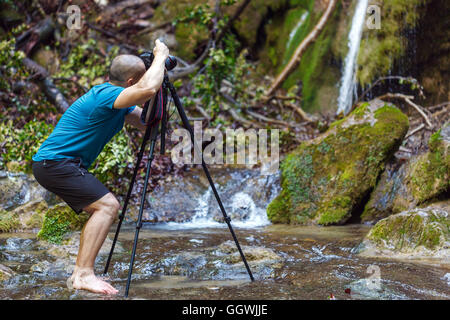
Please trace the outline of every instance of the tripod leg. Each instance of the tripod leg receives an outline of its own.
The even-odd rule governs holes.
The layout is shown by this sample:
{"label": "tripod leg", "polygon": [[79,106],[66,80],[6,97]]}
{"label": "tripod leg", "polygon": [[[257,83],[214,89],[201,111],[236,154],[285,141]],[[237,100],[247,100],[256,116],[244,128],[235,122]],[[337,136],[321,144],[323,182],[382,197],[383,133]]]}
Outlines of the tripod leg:
{"label": "tripod leg", "polygon": [[150,136],[151,132],[151,127],[147,127],[137,159],[134,170],[133,174],[124,204],[122,210],[121,214],[119,216],[119,220],[114,238],[108,258],[106,264],[104,271],[104,274],[107,274],[108,270],[118,237],[120,230],[127,208],[131,195],[136,178],[140,163],[142,159],[146,144]]}
{"label": "tripod leg", "polygon": [[[240,246],[236,236],[230,222],[231,220],[227,214],[220,198],[205,162],[202,155],[202,167],[212,189],[219,206],[222,213],[234,240],[243,261],[247,271],[251,280],[254,281],[254,278],[247,262],[244,254]],[[190,134],[194,149],[194,152],[198,152],[198,148],[195,143],[193,130],[185,113],[175,89],[171,83],[169,82],[166,76],[164,80],[166,85],[169,89],[171,93],[174,103],[181,118],[184,126],[189,132]]]}
{"label": "tripod leg", "polygon": [[136,223],[136,229],[131,258],[128,275],[125,293],[125,297],[128,297],[128,294],[131,281],[131,277],[133,268],[136,251],[139,234],[140,229],[142,226],[142,216],[144,207],[145,199],[149,176],[151,175],[151,168],[152,162],[154,158],[154,149],[156,142],[156,134],[158,130],[156,125],[155,127],[151,128],[155,130],[154,132],[152,129],[152,136],[149,155],[149,161],[148,159],[146,174],[145,178],[143,191],[141,197],[138,219]]}

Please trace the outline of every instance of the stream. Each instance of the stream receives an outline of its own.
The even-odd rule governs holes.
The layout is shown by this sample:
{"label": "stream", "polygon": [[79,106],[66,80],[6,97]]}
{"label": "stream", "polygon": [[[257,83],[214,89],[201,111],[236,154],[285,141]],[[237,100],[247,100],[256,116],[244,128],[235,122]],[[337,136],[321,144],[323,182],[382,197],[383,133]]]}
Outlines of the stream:
{"label": "stream", "polygon": [[[450,299],[450,265],[438,265],[424,261],[416,262],[358,256],[358,248],[371,227],[360,223],[326,227],[308,226],[272,225],[267,218],[265,207],[279,193],[279,175],[263,176],[258,170],[212,169],[212,175],[227,212],[232,219],[231,223],[256,281],[251,282],[236,247],[202,171],[192,169],[180,179],[169,179],[147,196],[150,207],[144,210],[144,224],[140,232],[130,291],[128,299],[326,299],[332,295],[337,299]],[[107,296],[79,290],[68,290],[66,280],[72,272],[78,250],[80,231],[72,233],[63,245],[55,245],[37,240],[36,233],[0,233],[0,263],[14,273],[10,278],[0,282],[0,299],[123,299],[135,232],[134,215],[130,212],[125,219],[108,273],[110,283],[120,291],[117,296]],[[116,229],[114,224],[95,262],[96,274],[102,274]]]}
{"label": "stream", "polygon": [[[227,228],[215,228],[172,230],[160,226],[148,224],[141,229],[129,299],[327,299],[332,293],[336,299],[450,299],[450,269],[444,266],[358,257],[355,250],[369,228],[362,225],[351,225],[321,228],[272,225],[248,229],[236,228],[236,233],[256,280],[251,283]],[[106,296],[78,290],[72,291],[66,287],[66,280],[70,273],[66,270],[73,260],[60,264],[60,260],[43,248],[33,234],[0,234],[0,257],[3,264],[15,271],[16,275],[0,284],[0,299],[123,299],[134,232],[134,228],[126,226],[121,233],[119,240],[122,247],[128,249],[114,254],[109,275],[110,281],[119,291],[118,296]],[[96,260],[96,273],[102,273],[109,247]],[[45,261],[48,268],[38,268]]]}

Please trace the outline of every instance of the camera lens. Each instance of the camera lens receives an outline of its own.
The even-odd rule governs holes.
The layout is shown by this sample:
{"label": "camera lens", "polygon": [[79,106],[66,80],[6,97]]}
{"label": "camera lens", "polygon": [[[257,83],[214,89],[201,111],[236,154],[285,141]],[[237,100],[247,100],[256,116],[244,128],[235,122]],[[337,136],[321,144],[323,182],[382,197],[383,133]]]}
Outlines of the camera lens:
{"label": "camera lens", "polygon": [[169,55],[165,62],[165,68],[169,71],[176,67],[177,63],[176,57]]}

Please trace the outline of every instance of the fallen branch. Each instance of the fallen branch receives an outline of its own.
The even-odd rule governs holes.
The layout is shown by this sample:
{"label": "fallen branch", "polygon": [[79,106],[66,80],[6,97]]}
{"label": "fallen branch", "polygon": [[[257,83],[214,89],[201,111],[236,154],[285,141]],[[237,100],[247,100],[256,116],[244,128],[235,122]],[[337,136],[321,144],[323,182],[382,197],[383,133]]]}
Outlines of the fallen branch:
{"label": "fallen branch", "polygon": [[273,124],[278,124],[287,127],[291,127],[292,125],[284,121],[273,119],[269,118],[257,113],[253,112],[249,110],[245,110],[246,113],[255,118],[262,121]]}
{"label": "fallen branch", "polygon": [[315,27],[313,29],[303,40],[296,49],[293,55],[288,63],[285,67],[272,83],[269,88],[265,93],[265,100],[268,100],[282,84],[286,79],[298,66],[304,53],[309,46],[311,44],[315,41],[320,34],[324,27],[326,23],[329,19],[336,5],[337,0],[329,0],[327,9],[326,10]]}
{"label": "fallen branch", "polygon": [[37,74],[37,78],[39,82],[43,88],[44,93],[55,106],[63,113],[69,108],[69,104],[64,96],[54,84],[51,78],[46,69],[41,66],[32,60],[28,58],[24,58],[22,61],[26,68],[30,71]]}
{"label": "fallen branch", "polygon": [[228,112],[232,117],[235,120],[246,125],[250,126],[259,127],[257,128],[262,127],[258,124],[255,124],[254,122],[247,120],[239,116],[235,110],[231,108],[227,110]]}
{"label": "fallen branch", "polygon": [[426,126],[423,123],[416,128],[406,135],[404,139],[406,140],[408,138],[418,132]]}
{"label": "fallen branch", "polygon": [[419,113],[424,119],[429,127],[431,128],[433,127],[431,123],[426,114],[422,111],[421,107],[412,102],[411,99],[414,99],[414,96],[410,96],[398,93],[388,93],[376,98],[383,100],[387,98],[396,99],[401,99],[418,111]]}
{"label": "fallen branch", "polygon": [[300,115],[300,117],[306,121],[311,122],[312,120],[301,108],[292,103],[288,102],[286,102],[285,105],[293,109],[296,113]]}

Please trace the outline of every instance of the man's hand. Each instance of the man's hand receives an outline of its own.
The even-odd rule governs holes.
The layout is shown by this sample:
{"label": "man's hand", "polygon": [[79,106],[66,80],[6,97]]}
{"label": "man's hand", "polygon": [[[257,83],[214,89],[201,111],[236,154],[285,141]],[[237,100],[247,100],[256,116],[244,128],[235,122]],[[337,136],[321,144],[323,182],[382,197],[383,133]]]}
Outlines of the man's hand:
{"label": "man's hand", "polygon": [[169,54],[167,46],[158,39],[155,42],[155,47],[153,51],[155,56],[151,66],[150,67],[136,84],[126,88],[121,92],[114,102],[113,107],[117,109],[127,108],[136,105],[142,104],[154,97],[161,86],[164,78],[165,62]]}
{"label": "man's hand", "polygon": [[161,56],[164,61],[166,60],[169,55],[169,50],[165,44],[158,39],[156,39],[155,42],[155,46],[153,50],[153,53],[156,59],[157,56]]}

